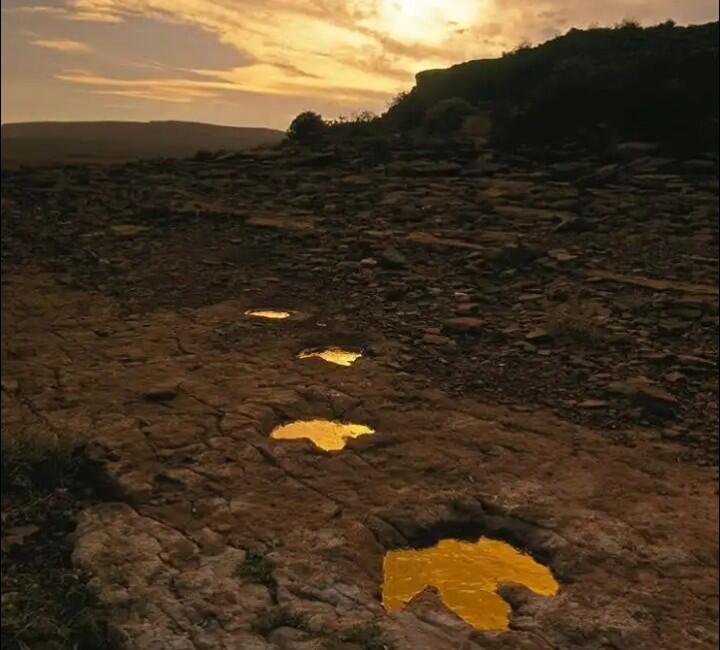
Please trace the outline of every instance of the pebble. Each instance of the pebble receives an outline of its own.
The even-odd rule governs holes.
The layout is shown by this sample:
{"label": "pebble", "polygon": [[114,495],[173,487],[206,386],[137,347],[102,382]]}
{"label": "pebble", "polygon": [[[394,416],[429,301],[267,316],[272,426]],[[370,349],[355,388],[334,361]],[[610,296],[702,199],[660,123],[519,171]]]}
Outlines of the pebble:
{"label": "pebble", "polygon": [[540,343],[549,341],[551,338],[550,334],[543,328],[534,328],[525,335],[525,339],[530,342],[535,343]]}
{"label": "pebble", "polygon": [[165,402],[174,400],[177,396],[177,389],[170,387],[158,387],[149,390],[143,393],[143,398],[150,402]]}
{"label": "pebble", "polygon": [[485,321],[481,319],[467,316],[461,316],[463,317],[458,317],[446,319],[443,323],[443,331],[454,334],[478,334],[486,330]]}

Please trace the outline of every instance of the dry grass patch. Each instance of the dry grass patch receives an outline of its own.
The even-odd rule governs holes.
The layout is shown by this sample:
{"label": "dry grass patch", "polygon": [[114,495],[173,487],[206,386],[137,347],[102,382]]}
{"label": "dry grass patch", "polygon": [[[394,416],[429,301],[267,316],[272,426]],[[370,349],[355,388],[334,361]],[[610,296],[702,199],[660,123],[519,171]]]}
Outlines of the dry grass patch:
{"label": "dry grass patch", "polygon": [[563,303],[553,305],[547,304],[545,310],[545,329],[552,338],[582,345],[591,345],[606,342],[609,338],[609,334],[605,327],[609,315],[606,309],[599,304],[589,300],[584,300],[578,297],[573,297]]}
{"label": "dry grass patch", "polygon": [[3,433],[1,455],[2,469],[2,646],[3,650],[23,650],[38,648],[57,650],[107,650],[114,647],[110,640],[104,611],[95,593],[89,588],[85,577],[75,570],[71,563],[72,541],[76,512],[96,500],[93,487],[85,482],[87,475],[84,471],[88,465],[79,442],[60,438],[51,433],[38,432],[28,435],[11,437]]}
{"label": "dry grass patch", "polygon": [[262,612],[257,616],[252,625],[252,632],[266,636],[275,630],[284,627],[305,630],[305,620],[304,615],[292,612],[282,607],[276,607]]}
{"label": "dry grass patch", "polygon": [[336,635],[333,639],[326,641],[323,650],[395,650],[395,645],[384,639],[381,630],[377,624],[366,624],[352,627]]}
{"label": "dry grass patch", "polygon": [[51,433],[31,433],[12,437],[3,432],[1,439],[1,466],[3,495],[9,492],[21,493],[28,497],[34,490],[47,491],[62,487],[76,479],[81,464],[80,443],[61,438]]}

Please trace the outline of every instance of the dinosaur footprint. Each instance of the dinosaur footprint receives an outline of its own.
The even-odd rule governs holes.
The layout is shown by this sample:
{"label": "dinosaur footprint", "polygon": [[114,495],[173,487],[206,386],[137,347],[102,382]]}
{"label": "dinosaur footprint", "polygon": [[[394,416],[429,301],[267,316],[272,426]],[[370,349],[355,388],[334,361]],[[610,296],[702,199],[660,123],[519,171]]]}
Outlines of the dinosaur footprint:
{"label": "dinosaur footprint", "polygon": [[539,564],[531,557],[502,542],[483,538],[474,543],[447,539],[430,548],[391,551],[384,558],[383,606],[389,611],[399,610],[428,586],[436,587],[444,604],[474,628],[482,630],[498,630],[508,628],[510,606],[496,591],[498,585],[504,583],[520,584],[543,596],[550,596],[557,593],[558,585],[549,569]]}

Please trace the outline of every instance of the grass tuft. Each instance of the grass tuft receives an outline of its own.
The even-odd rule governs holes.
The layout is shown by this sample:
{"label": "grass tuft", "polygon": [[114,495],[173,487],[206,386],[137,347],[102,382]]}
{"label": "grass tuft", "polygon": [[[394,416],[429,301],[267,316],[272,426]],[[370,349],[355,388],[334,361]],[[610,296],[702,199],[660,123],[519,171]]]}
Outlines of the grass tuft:
{"label": "grass tuft", "polygon": [[45,648],[55,650],[108,650],[114,646],[110,640],[103,607],[83,576],[72,568],[71,558],[72,544],[70,535],[75,525],[75,514],[87,501],[90,486],[81,484],[82,469],[86,461],[77,443],[40,432],[13,438],[3,433],[1,450],[3,538],[1,587],[2,591],[1,644],[3,650],[27,650],[31,648]]}
{"label": "grass tuft", "polygon": [[395,650],[395,646],[390,642],[383,639],[381,630],[377,624],[360,624],[347,629],[325,643],[324,650],[344,650],[350,644],[363,650]]}
{"label": "grass tuft", "polygon": [[276,583],[273,575],[274,565],[270,559],[263,555],[252,551],[248,551],[244,560],[237,565],[235,572],[236,576],[247,582],[265,585],[270,588],[274,587]]}
{"label": "grass tuft", "polygon": [[282,607],[277,607],[263,611],[259,614],[251,626],[252,632],[266,636],[276,629],[284,627],[288,627],[302,630],[306,630],[305,617],[301,614],[292,612]]}
{"label": "grass tuft", "polygon": [[581,345],[588,345],[599,344],[607,339],[607,333],[601,325],[607,319],[600,305],[591,301],[585,301],[578,298],[572,298],[566,302],[546,308],[545,321],[545,326],[549,335],[556,339],[564,340]]}
{"label": "grass tuft", "polygon": [[101,650],[111,648],[104,613],[95,593],[88,587],[81,577],[71,570],[54,568],[40,571],[26,571],[14,574],[8,584],[3,585],[2,626],[2,650],[22,650],[33,647],[74,650]]}
{"label": "grass tuft", "polygon": [[33,434],[20,437],[11,437],[3,433],[1,439],[1,480],[3,493],[14,491],[51,491],[58,488],[66,487],[76,479],[82,464],[82,459],[77,442],[60,438],[53,434]]}

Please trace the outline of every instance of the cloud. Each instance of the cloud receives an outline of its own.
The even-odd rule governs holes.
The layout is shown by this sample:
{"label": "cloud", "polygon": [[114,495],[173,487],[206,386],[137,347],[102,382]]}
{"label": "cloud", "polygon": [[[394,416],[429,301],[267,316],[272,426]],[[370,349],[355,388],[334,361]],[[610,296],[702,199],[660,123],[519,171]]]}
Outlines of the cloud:
{"label": "cloud", "polygon": [[31,41],[31,44],[48,49],[64,52],[75,53],[89,53],[94,50],[87,44],[79,41],[58,39],[37,39]]}
{"label": "cloud", "polygon": [[78,85],[90,87],[92,92],[99,94],[115,95],[174,103],[187,103],[197,99],[205,99],[219,96],[221,91],[235,89],[231,84],[215,81],[197,81],[179,78],[137,79],[123,79],[104,77],[85,70],[67,70],[56,75],[57,79],[71,82]]}
{"label": "cloud", "polygon": [[[615,23],[633,17],[646,24],[672,18],[681,23],[717,19],[717,0],[576,0],[3,0],[3,11],[16,12],[12,20],[27,22],[35,33],[33,46],[84,54],[83,70],[63,70],[61,56],[43,62],[43,75],[67,91],[119,96],[181,108],[235,101],[245,106],[251,93],[256,107],[263,101],[276,114],[307,101],[345,113],[366,108],[380,110],[391,96],[412,86],[417,71],[446,66],[469,59],[495,57],[523,42],[538,43],[573,27]],[[26,83],[27,75],[18,73],[14,77]]]}
{"label": "cloud", "polygon": [[111,12],[100,11],[102,12],[78,10],[79,9],[69,7],[64,4],[58,5],[20,5],[3,7],[3,11],[11,13],[20,14],[42,16],[54,16],[63,19],[73,21],[87,21],[113,23],[119,23],[123,22],[123,18]]}
{"label": "cloud", "polygon": [[[362,2],[355,0],[267,0],[263,2],[256,0],[121,0],[73,0],[74,11],[104,15],[121,20],[128,15],[139,14],[165,20],[194,24],[216,35],[223,42],[251,52],[258,60],[280,62],[287,66],[295,66],[314,76],[325,77],[345,64],[341,77],[347,79],[358,69],[370,69],[378,76],[378,67],[374,62],[381,58],[394,70],[403,69],[405,82],[412,79],[413,72],[427,60],[436,64],[447,59],[441,41],[427,42],[427,35],[436,33],[435,29],[414,38],[387,30],[393,25],[382,24],[381,6],[394,3],[384,0]],[[490,0],[456,0],[463,3],[484,3]],[[425,4],[429,0],[414,0]],[[329,66],[328,55],[334,62]],[[412,4],[411,0],[405,0],[404,4]]]}
{"label": "cloud", "polygon": [[64,18],[74,21],[98,22],[115,23],[121,23],[124,21],[121,17],[110,14],[86,11],[82,12],[68,13],[64,13]]}
{"label": "cloud", "polygon": [[[56,79],[88,87],[93,92],[100,94],[111,94],[174,103],[188,103],[198,99],[215,98],[229,93],[248,92],[261,92],[268,95],[293,96],[311,96],[318,86],[305,78],[293,83],[286,83],[276,86],[271,83],[264,83],[260,80],[267,77],[266,66],[253,66],[254,73],[246,79],[237,76],[237,71],[228,72],[226,77],[221,73],[213,71],[195,71],[200,75],[200,79],[176,78],[152,78],[136,79],[105,77],[86,70],[66,70],[55,75]],[[341,101],[364,100],[378,101],[385,97],[385,93],[336,85],[331,88],[331,95]]]}
{"label": "cloud", "polygon": [[[264,0],[71,0],[67,10],[79,15],[89,15],[126,22],[138,15],[164,23],[193,25],[216,37],[218,41],[248,55],[252,62],[230,68],[219,68],[212,65],[190,66],[192,72],[227,85],[221,92],[239,90],[270,95],[309,96],[345,103],[367,101],[384,104],[389,97],[409,86],[418,70],[454,62],[444,42],[446,33],[451,39],[463,14],[451,9],[439,36],[435,28],[429,32],[434,38],[421,38],[435,14],[418,14],[410,9],[409,21],[400,21],[404,16],[391,13],[398,0]],[[493,0],[458,0],[454,3],[440,3],[435,0],[412,0],[437,5],[444,16],[443,5],[467,7],[489,3]],[[172,102],[178,97],[175,90],[161,95]],[[384,21],[392,21],[398,27],[394,33]],[[167,79],[157,79],[157,86],[167,86]],[[412,2],[407,0],[399,4],[411,8]]]}
{"label": "cloud", "polygon": [[19,6],[3,8],[4,11],[28,14],[40,14],[62,16],[68,13],[66,9],[62,7],[49,6],[43,5],[33,5],[29,6]]}
{"label": "cloud", "polygon": [[[293,67],[316,79],[325,80],[328,92],[342,78],[343,86],[392,93],[411,84],[415,73],[425,68],[442,67],[465,59],[497,56],[522,41],[539,42],[572,26],[586,26],[594,22],[612,23],[631,16],[651,23],[669,17],[691,20],[718,15],[715,0],[689,0],[681,5],[674,0],[567,0],[69,0],[69,11],[115,20],[123,20],[132,15],[151,16],[158,20],[192,24],[216,35],[220,41],[248,52],[259,61],[274,64],[269,85],[294,84]],[[323,83],[314,84],[315,92],[324,94]]]}

